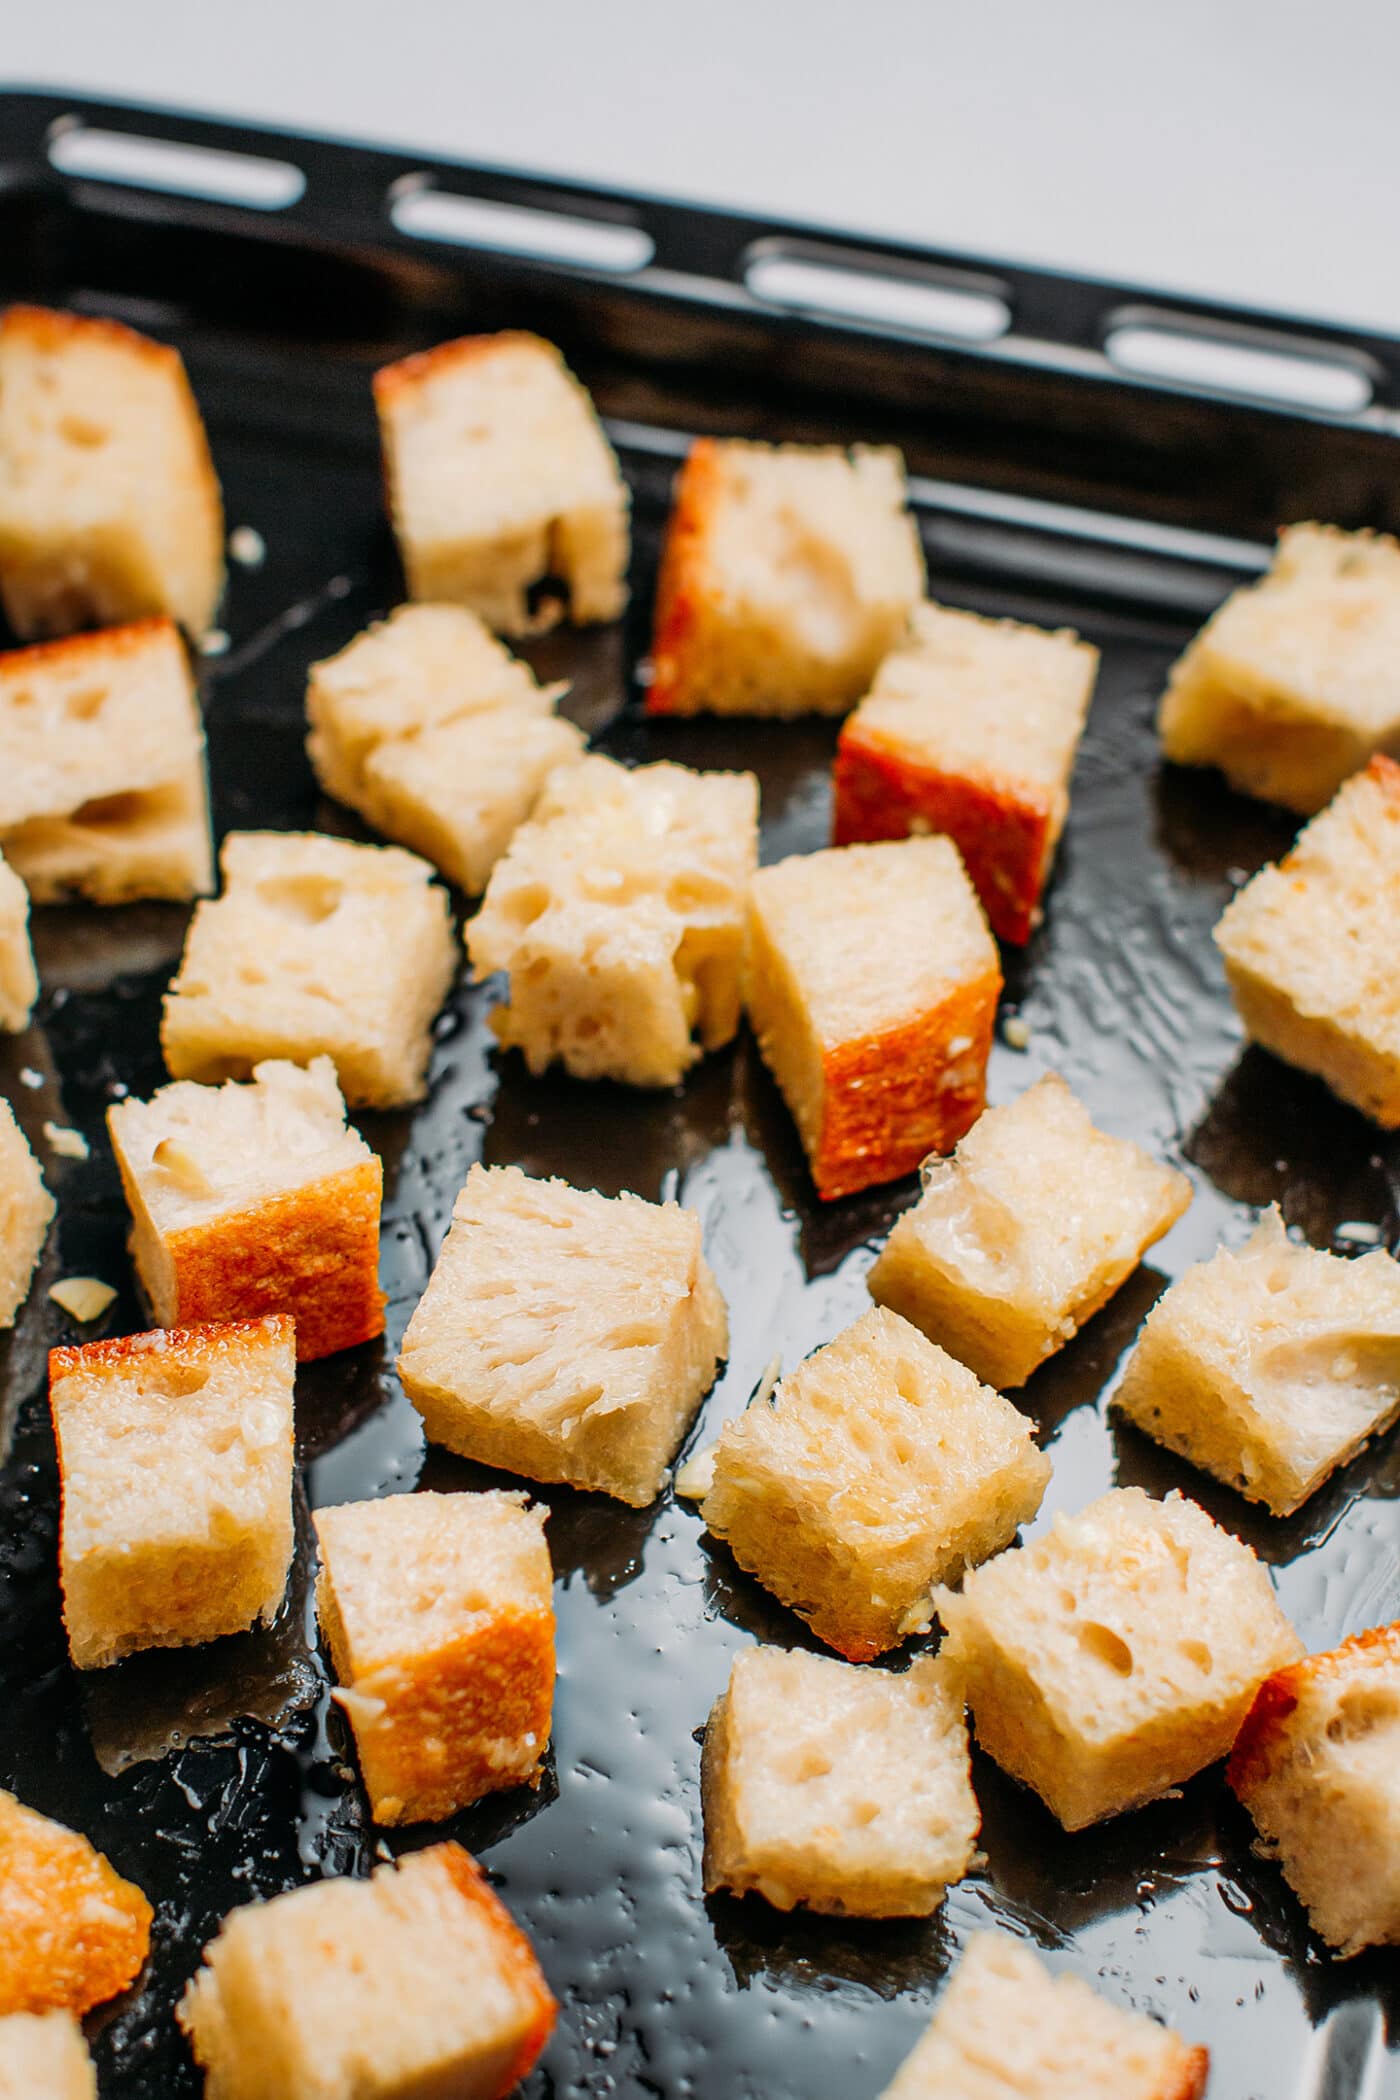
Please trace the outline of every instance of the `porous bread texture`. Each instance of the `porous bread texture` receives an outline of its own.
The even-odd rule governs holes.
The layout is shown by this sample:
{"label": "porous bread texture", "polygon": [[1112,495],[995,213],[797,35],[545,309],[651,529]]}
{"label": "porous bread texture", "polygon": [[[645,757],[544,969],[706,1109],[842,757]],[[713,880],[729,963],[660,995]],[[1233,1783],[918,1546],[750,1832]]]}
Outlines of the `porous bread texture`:
{"label": "porous bread texture", "polygon": [[1400,1265],[1381,1249],[1352,1260],[1297,1245],[1288,1238],[1277,1209],[1270,1209],[1240,1251],[1222,1249],[1171,1286],[1149,1314],[1114,1398],[1117,1407],[1152,1438],[1278,1515],[1291,1514],[1366,1443],[1400,1416]]}
{"label": "porous bread texture", "polygon": [[566,614],[576,624],[614,620],[626,606],[630,496],[589,395],[552,344],[525,332],[459,338],[380,369],[373,377],[390,507],[411,598],[470,606],[493,629],[512,636],[539,633]]}
{"label": "porous bread texture", "polygon": [[57,2010],[40,2014],[16,2013],[0,2018],[0,2100],[97,2100],[95,2072],[80,2028],[70,2012]]}
{"label": "porous bread texture", "polygon": [[777,1908],[871,1917],[929,1916],[971,1864],[981,1817],[972,1787],[963,1705],[937,1658],[919,1657],[904,1674],[865,1669],[801,1652],[764,1647],[741,1652],[708,1721],[702,1768],[705,1891],[757,1892]]}
{"label": "porous bread texture", "polygon": [[0,1329],[13,1327],[18,1312],[27,1297],[56,1207],[45,1186],[42,1173],[8,1102],[0,1096]]}
{"label": "porous bread texture", "polygon": [[54,902],[74,893],[108,906],[147,897],[186,901],[212,887],[212,851],[202,723],[186,652],[173,622],[154,619],[0,654],[0,847],[36,903]]}
{"label": "porous bread texture", "polygon": [[890,1312],[873,1308],[722,1429],[702,1513],[709,1529],[727,1542],[736,1560],[850,1661],[867,1661],[931,1624],[934,1588],[1002,1549],[1038,1509],[1052,1470],[1024,1417],[913,1327]]}
{"label": "porous bread texture", "polygon": [[382,1824],[440,1820],[491,1791],[538,1782],[550,1732],[555,1669],[552,1569],[544,1534],[546,1512],[515,1491],[445,1494],[421,1492],[323,1509],[314,1517],[322,1557],[316,1608],[340,1685],[335,1695],[350,1720],[374,1820]]}
{"label": "porous bread texture", "polygon": [[193,1645],[273,1619],[282,1600],[292,1553],[294,1330],[290,1317],[272,1314],[260,1320],[166,1330],[50,1351],[49,1388],[61,1485],[60,1575],[71,1657],[79,1669],[101,1668],[143,1648]]}
{"label": "porous bread texture", "polygon": [[627,1192],[615,1198],[527,1176],[517,1168],[473,1166],[455,1205],[447,1240],[406,1332],[398,1366],[404,1389],[422,1417],[429,1439],[466,1457],[532,1478],[599,1490],[640,1508],[653,1501],[727,1344],[727,1313],[702,1249],[700,1220],[674,1203],[651,1204]]}
{"label": "porous bread texture", "polygon": [[15,1033],[27,1027],[39,987],[29,932],[29,896],[24,884],[0,853],[0,1030]]}
{"label": "porous bread texture", "polygon": [[1050,1972],[1030,1948],[1007,1933],[976,1932],[970,1939],[923,2036],[883,2095],[883,2100],[1204,2100],[1210,2056],[1156,2021],[1110,2002],[1074,1974]]}
{"label": "porous bread texture", "polygon": [[106,1120],[132,1219],[131,1250],[154,1320],[164,1328],[284,1312],[295,1318],[297,1360],[308,1361],[358,1344],[382,1332],[384,1297],[377,1280],[383,1164],[348,1122],[331,1058],[320,1056],[305,1067],[275,1059],[254,1065],[250,1084],[203,1085],[180,1080],[158,1090],[148,1103],[130,1098],[110,1106]]}
{"label": "porous bread texture", "polygon": [[1067,1830],[1080,1829],[1160,1797],[1227,1753],[1259,1686],[1272,1671],[1298,1657],[1302,1646],[1275,1600],[1268,1573],[1250,1550],[1177,1492],[1155,1502],[1137,1487],[1112,1490],[1075,1515],[1057,1514],[1048,1533],[972,1572],[959,1595],[944,1588],[934,1601],[947,1633],[942,1652],[963,1686],[980,1745],[1000,1766],[1032,1788]]}
{"label": "porous bread texture", "polygon": [[178,352],[114,321],[16,304],[0,315],[0,592],[10,624],[21,637],[56,636],[87,625],[109,625],[153,615],[169,616],[197,639],[212,624],[224,586],[223,517],[220,492],[202,420]]}
{"label": "porous bread texture", "polygon": [[1321,1938],[1346,1958],[1372,1945],[1400,1943],[1400,1623],[1358,1633],[1328,1653],[1312,1655],[1276,1673],[1261,1687],[1236,1743],[1226,1774]]}
{"label": "porous bread texture", "polygon": [[912,838],[793,856],[758,871],[750,887],[744,967],[744,999],[762,1056],[779,1084],[798,1129],[819,1196],[832,1200],[913,1171],[928,1153],[949,1151],[982,1111],[996,1006],[1003,982],[998,953],[955,846],[945,838]]}
{"label": "porous bread texture", "polygon": [[907,510],[903,457],[895,448],[781,445],[704,438],[693,444],[676,484],[657,591],[648,713],[788,716],[845,712],[867,689],[880,660],[900,641],[925,585],[924,563],[916,525]]}
{"label": "porous bread texture", "polygon": [[1069,807],[1069,780],[1097,674],[1099,652],[1067,628],[1052,632],[1007,619],[991,619],[927,602],[915,609],[909,637],[882,661],[870,690],[841,728],[834,771],[834,843],[840,845],[936,832],[954,839],[995,935],[1014,944],[1026,943],[1041,917],[1040,903]]}
{"label": "porous bread texture", "polygon": [[160,1037],[171,1076],[208,1083],[248,1077],[266,1059],[304,1063],[328,1055],[350,1106],[397,1107],[424,1098],[432,1025],[455,975],[456,951],[448,899],[426,862],[400,848],[359,845],[313,833],[230,833],[221,850],[224,894],[195,908],[179,969],[164,1002]]}
{"label": "porous bread texture", "polygon": [[553,2029],[557,2009],[531,1946],[468,1853],[455,1843],[441,1843],[376,1868],[367,1881],[341,1878],[315,1883],[229,1913],[180,2003],[177,2017],[205,2074],[209,2100],[448,2100],[501,2100],[529,2072]]}
{"label": "porous bread texture", "polygon": [[0,2015],[66,2010],[78,2016],[126,1988],[138,1974],[148,1953],[152,1907],[141,1890],[120,1876],[84,1836],[22,1805],[13,1795],[0,1789]]}
{"label": "porous bread texture", "polygon": [[1287,1062],[1321,1077],[1333,1092],[1387,1129],[1400,1127],[1400,1003],[1396,996],[1395,926],[1400,906],[1400,766],[1380,755],[1342,786],[1332,803],[1302,830],[1293,848],[1278,864],[1264,867],[1235,895],[1213,933],[1246,1035]]}
{"label": "porous bread texture", "polygon": [[758,852],[758,786],[750,773],[705,773],[666,763],[628,769],[596,754],[551,776],[533,812],[493,870],[482,907],[465,929],[468,952],[477,977],[507,972],[509,1000],[491,1013],[491,1025],[503,1046],[519,1048],[536,1074],[557,1060],[576,1077],[655,1087],[674,1086],[703,1054],[730,1041],[738,1029],[745,901]]}
{"label": "porous bread texture", "polygon": [[1046,1074],[1014,1102],[986,1112],[962,1141],[951,1160],[926,1162],[920,1200],[897,1220],[867,1280],[873,1298],[905,1316],[997,1388],[1018,1387],[1113,1295],[1152,1245],[1178,1220],[1192,1199],[1186,1176],[1153,1160],[1138,1145],[1097,1130],[1084,1106],[1057,1074]]}
{"label": "porous bread texture", "polygon": [[530,815],[549,774],[583,756],[584,734],[553,711],[566,686],[540,687],[527,665],[511,656],[476,615],[462,606],[403,605],[332,658],[311,666],[307,695],[309,756],[326,793],[356,809],[375,828],[430,860],[445,876],[471,894],[479,894],[517,827]]}
{"label": "porous bread texture", "polygon": [[1304,522],[1284,529],[1266,576],[1231,593],[1173,667],[1158,719],[1165,757],[1183,764],[1219,767],[1234,788],[1310,816],[1322,808],[1345,780],[1376,752],[1400,746],[1400,545],[1387,535]]}

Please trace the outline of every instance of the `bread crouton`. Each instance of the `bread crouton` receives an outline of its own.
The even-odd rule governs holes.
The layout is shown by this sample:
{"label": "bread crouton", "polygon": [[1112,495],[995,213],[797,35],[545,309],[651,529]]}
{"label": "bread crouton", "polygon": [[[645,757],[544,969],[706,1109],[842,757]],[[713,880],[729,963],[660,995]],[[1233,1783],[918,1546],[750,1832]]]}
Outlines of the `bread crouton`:
{"label": "bread crouton", "polygon": [[29,931],[29,896],[24,884],[0,853],[0,1029],[13,1033],[26,1029],[39,988]]}
{"label": "bread crouton", "polygon": [[96,2074],[80,2028],[70,2012],[57,2010],[37,2014],[14,2013],[0,2019],[0,2100],[97,2100]]}
{"label": "bread crouton", "polygon": [[553,345],[528,333],[463,337],[381,368],[373,377],[390,506],[410,595],[415,600],[469,606],[495,631],[516,636],[541,632],[565,614],[577,624],[614,620],[626,606],[630,499],[616,459],[587,393]]}
{"label": "bread crouton", "polygon": [[924,587],[924,563],[916,525],[907,511],[903,458],[894,448],[780,445],[703,438],[694,443],[678,478],[658,584],[647,709],[651,714],[795,715],[844,712],[867,690],[880,660],[900,641]]}
{"label": "bread crouton", "polygon": [[1077,1830],[1158,1798],[1227,1753],[1259,1686],[1271,1672],[1300,1655],[1301,1644],[1275,1600],[1268,1573],[1252,1552],[1178,1493],[1156,1502],[1138,1488],[1114,1489],[1075,1515],[1059,1514],[1042,1537],[973,1571],[958,1594],[944,1588],[934,1600],[947,1632],[942,1652],[963,1684],[981,1747],[1004,1769],[1032,1788],[1067,1830]]}
{"label": "bread crouton", "polygon": [[79,2016],[125,1989],[139,1974],[148,1954],[152,1907],[140,1889],[120,1876],[84,1836],[22,1805],[12,1794],[0,1790],[0,2015],[66,2010]]}
{"label": "bread crouton", "polygon": [[0,1096],[0,1329],[13,1327],[18,1312],[26,1298],[56,1209],[38,1164],[8,1102]]}
{"label": "bread crouton", "polygon": [[1012,1103],[987,1111],[963,1140],[952,1160],[927,1162],[919,1201],[898,1219],[867,1280],[873,1297],[908,1318],[998,1389],[1019,1386],[1114,1294],[1151,1246],[1178,1220],[1192,1199],[1186,1176],[1151,1159],[1137,1144],[1102,1133],[1061,1078],[1048,1073]]}
{"label": "bread crouton", "polygon": [[961,1701],[937,1658],[919,1657],[900,1675],[797,1652],[763,1647],[741,1652],[708,1721],[703,1762],[706,1891],[757,1892],[780,1910],[802,1905],[816,1912],[872,1917],[929,1916],[971,1864],[981,1815],[971,1785],[967,1733]]}
{"label": "bread crouton", "polygon": [[699,1219],[673,1203],[655,1205],[628,1193],[612,1199],[553,1180],[533,1180],[514,1167],[476,1167],[456,1201],[449,1235],[405,1335],[398,1366],[405,1391],[423,1418],[429,1439],[469,1458],[535,1479],[600,1490],[641,1508],[653,1501],[728,1342],[726,1309],[703,1253]]}
{"label": "bread crouton", "polygon": [[493,1790],[538,1783],[550,1732],[555,1670],[551,1560],[544,1537],[545,1511],[512,1492],[438,1494],[417,1492],[319,1510],[315,1519],[321,1557],[316,1609],[339,1681],[338,1699],[350,1720],[374,1820],[380,1824],[441,1820]]}

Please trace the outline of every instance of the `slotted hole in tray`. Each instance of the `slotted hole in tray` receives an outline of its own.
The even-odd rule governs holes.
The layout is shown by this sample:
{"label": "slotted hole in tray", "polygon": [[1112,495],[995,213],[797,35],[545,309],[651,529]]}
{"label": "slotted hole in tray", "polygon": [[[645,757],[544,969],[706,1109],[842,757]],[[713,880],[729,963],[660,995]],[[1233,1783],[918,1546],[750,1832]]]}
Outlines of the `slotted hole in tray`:
{"label": "slotted hole in tray", "polygon": [[436,189],[411,178],[391,191],[390,217],[396,229],[415,238],[477,248],[625,274],[645,268],[654,255],[654,241],[644,229],[634,224],[508,203]]}
{"label": "slotted hole in tray", "polygon": [[1308,408],[1339,415],[1359,414],[1371,404],[1374,391],[1371,376],[1359,360],[1330,352],[1325,344],[1291,345],[1265,332],[1220,331],[1168,315],[1132,312],[1111,319],[1104,340],[1105,355],[1123,371],[1145,378],[1243,399],[1265,400],[1293,408]]}
{"label": "slotted hole in tray", "polygon": [[1008,296],[994,281],[901,271],[884,264],[877,258],[767,245],[751,253],[744,266],[744,281],[749,291],[767,305],[970,342],[991,342],[1006,333],[1013,319]]}
{"label": "slotted hole in tray", "polygon": [[145,135],[108,130],[67,119],[52,128],[48,148],[49,161],[61,173],[82,178],[237,204],[261,211],[285,210],[300,199],[306,187],[304,172],[293,163],[254,155],[155,139]]}

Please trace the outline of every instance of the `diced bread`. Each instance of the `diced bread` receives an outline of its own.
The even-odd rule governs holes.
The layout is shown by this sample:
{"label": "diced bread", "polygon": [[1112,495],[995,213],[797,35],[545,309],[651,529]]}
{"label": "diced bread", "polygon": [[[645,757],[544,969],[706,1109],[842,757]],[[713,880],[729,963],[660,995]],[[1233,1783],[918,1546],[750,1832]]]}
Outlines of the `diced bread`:
{"label": "diced bread", "polygon": [[82,2033],[71,2012],[56,2010],[40,2014],[16,2013],[0,2019],[0,2100],[98,2100],[95,2073]]}
{"label": "diced bread", "polygon": [[1272,1671],[1298,1657],[1302,1646],[1275,1600],[1268,1573],[1251,1551],[1178,1493],[1156,1502],[1138,1488],[1114,1489],[1075,1515],[1057,1514],[1048,1533],[974,1571],[957,1594],[945,1588],[934,1600],[947,1632],[942,1652],[964,1686],[980,1746],[1004,1769],[1033,1789],[1067,1830],[1077,1830],[1158,1798],[1227,1753],[1259,1686]]}
{"label": "diced bread", "polygon": [[1309,523],[1283,529],[1271,567],[1262,579],[1231,594],[1173,667],[1158,719],[1165,757],[1178,763],[1219,767],[1235,789],[1310,815],[1321,809],[1345,780],[1376,752],[1400,745],[1400,543],[1388,536]]}
{"label": "diced bread", "polygon": [[351,1722],[374,1821],[383,1824],[440,1820],[494,1790],[538,1782],[550,1732],[555,1670],[551,1560],[544,1536],[546,1512],[517,1492],[443,1494],[421,1492],[323,1509],[315,1517],[321,1557],[316,1609],[340,1684],[336,1695]]}
{"label": "diced bread", "polygon": [[448,900],[425,861],[398,848],[359,845],[313,833],[230,833],[221,850],[224,894],[195,908],[179,970],[164,1001],[160,1038],[171,1076],[209,1083],[247,1077],[264,1060],[331,1058],[346,1102],[353,1106],[398,1107],[423,1098],[432,1043],[431,1027],[455,975],[457,955]]}
{"label": "diced bread", "polygon": [[187,655],[172,622],[149,620],[0,655],[0,847],[36,903],[78,894],[103,905],[143,898],[190,899],[212,887],[212,853],[202,725]]}
{"label": "diced bread", "polygon": [[553,1180],[533,1180],[514,1167],[476,1167],[457,1199],[447,1240],[406,1333],[398,1365],[405,1391],[423,1418],[429,1439],[471,1459],[536,1479],[601,1490],[639,1508],[653,1501],[727,1344],[727,1312],[701,1248],[700,1220],[674,1203],[652,1204],[628,1193],[612,1199]]}
{"label": "diced bread", "polygon": [[110,1106],[106,1120],[132,1219],[131,1250],[154,1319],[162,1328],[243,1319],[280,1311],[295,1318],[297,1358],[303,1362],[360,1344],[383,1331],[384,1296],[377,1281],[383,1164],[348,1122],[331,1059],[321,1055],[306,1067],[275,1059],[254,1065],[251,1083],[205,1086],[182,1080],[159,1089],[148,1103],[129,1098]]}
{"label": "diced bread", "polygon": [[927,1162],[919,1201],[898,1219],[867,1280],[874,1299],[904,1315],[998,1389],[1019,1386],[1114,1294],[1151,1246],[1178,1220],[1192,1199],[1186,1176],[1151,1159],[1137,1144],[1103,1133],[1059,1075],[1047,1074],[1012,1103],[987,1111],[963,1140],[952,1160]]}
{"label": "diced bread", "polygon": [[915,609],[910,638],[885,658],[868,693],[841,729],[834,774],[834,842],[838,845],[932,833],[947,835],[957,846],[995,934],[1017,945],[1028,941],[1041,916],[1040,903],[1069,807],[1069,780],[1096,677],[1100,653],[1068,629],[1051,632],[1007,619],[994,620],[927,602]]}
{"label": "diced bread", "polygon": [[491,1014],[491,1024],[503,1046],[520,1048],[534,1073],[557,1061],[579,1079],[609,1078],[640,1086],[674,1086],[701,1055],[730,1041],[738,1029],[745,898],[757,857],[758,788],[751,773],[703,773],[664,763],[628,770],[608,758],[594,755],[551,776],[529,822],[522,825],[493,871],[481,910],[466,928],[467,950],[478,978],[501,970],[509,976],[509,1000]]}
{"label": "diced bread", "polygon": [[758,1892],[777,1908],[871,1917],[929,1916],[971,1864],[981,1817],[971,1783],[967,1731],[961,1702],[938,1659],[920,1656],[904,1674],[865,1669],[802,1652],[763,1647],[741,1652],[708,1721],[703,1762],[706,1891]]}
{"label": "diced bread", "polygon": [[819,1196],[831,1200],[911,1173],[929,1153],[949,1151],[982,1112],[995,1013],[1002,980],[997,950],[955,847],[948,839],[914,838],[792,856],[760,870],[751,885],[744,973],[744,999],[760,1050],[792,1111]]}
{"label": "diced bread", "polygon": [[1223,1248],[1171,1286],[1150,1313],[1114,1397],[1116,1406],[1148,1435],[1278,1515],[1291,1514],[1363,1446],[1400,1417],[1400,1264],[1382,1249],[1350,1260],[1292,1243],[1274,1208],[1238,1253]]}
{"label": "diced bread", "polygon": [[885,1310],[872,1309],[782,1380],[768,1400],[757,1401],[721,1432],[702,1515],[711,1532],[726,1540],[735,1558],[849,1661],[867,1661],[932,1623],[931,1591],[1006,1545],[1038,1509],[1051,1473],[1025,1417],[907,1323]]}
{"label": "diced bread", "polygon": [[12,1794],[0,1790],[0,2015],[66,2010],[79,2016],[125,1989],[139,1973],[148,1953],[152,1907],[140,1889],[120,1876],[84,1836],[22,1805]]}
{"label": "diced bread", "polygon": [[0,1029],[13,1033],[26,1029],[39,988],[29,931],[29,896],[24,884],[0,853]]}
{"label": "diced bread", "polygon": [[358,637],[337,656],[312,666],[308,685],[309,753],[324,791],[354,808],[376,829],[427,858],[450,880],[471,894],[479,894],[517,827],[530,815],[551,772],[580,758],[586,745],[582,732],[552,711],[565,686],[539,687],[527,665],[511,657],[474,613],[457,606],[407,605]]}
{"label": "diced bread", "polygon": [[1345,1957],[1372,1945],[1400,1945],[1400,1623],[1356,1634],[1328,1653],[1309,1656],[1276,1673],[1260,1689],[1235,1745],[1226,1774],[1321,1938]]}
{"label": "diced bread", "polygon": [[178,351],[112,321],[17,304],[0,316],[0,591],[11,626],[23,637],[64,635],[79,627],[168,615],[198,639],[214,621],[224,581],[223,520],[220,492],[201,418]]}
{"label": "diced bread", "polygon": [[907,510],[903,458],[894,448],[780,445],[703,438],[694,443],[676,484],[657,591],[648,711],[655,714],[794,715],[845,712],[868,688],[879,662],[900,640],[925,584],[924,564],[917,529]]}
{"label": "diced bread", "polygon": [[556,2007],[531,1946],[468,1853],[455,1843],[441,1843],[378,1867],[366,1881],[342,1878],[311,1884],[227,1915],[177,2010],[205,2079],[208,2100],[503,2100],[535,2063],[555,2023]]}
{"label": "diced bread", "polygon": [[1396,925],[1400,907],[1400,765],[1380,755],[1342,786],[1332,803],[1301,832],[1292,850],[1275,866],[1266,866],[1236,894],[1213,933],[1246,1035],[1285,1061],[1320,1076],[1335,1093],[1387,1129],[1400,1127],[1400,1002],[1396,995]]}
{"label": "diced bread", "polygon": [[50,1395],[62,1494],[60,1569],[70,1653],[79,1670],[103,1667],[141,1649],[199,1644],[273,1619],[283,1598],[292,1552],[294,1329],[289,1317],[273,1314],[258,1321],[168,1330],[52,1350],[49,1358]]}
{"label": "diced bread", "polygon": [[923,2036],[883,2095],[883,2100],[1204,2100],[1210,2056],[1155,2021],[1112,2003],[1072,1973],[1051,1973],[1027,1944],[1006,1933],[978,1932],[972,1936]]}
{"label": "diced bread", "polygon": [[42,1173],[8,1102],[0,1096],[0,1329],[12,1327],[29,1291],[56,1207],[44,1183]]}
{"label": "diced bread", "polygon": [[564,611],[575,624],[614,620],[626,606],[629,545],[629,493],[588,394],[551,343],[524,332],[460,338],[379,369],[374,381],[390,506],[410,595],[415,600],[468,605],[498,632],[522,636],[551,627]]}

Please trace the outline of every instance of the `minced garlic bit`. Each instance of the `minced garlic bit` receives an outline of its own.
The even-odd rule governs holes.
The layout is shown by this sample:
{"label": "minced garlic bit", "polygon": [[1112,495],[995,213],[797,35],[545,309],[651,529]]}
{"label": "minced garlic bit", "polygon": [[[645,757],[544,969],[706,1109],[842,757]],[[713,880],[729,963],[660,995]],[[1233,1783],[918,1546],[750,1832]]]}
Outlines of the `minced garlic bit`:
{"label": "minced garlic bit", "polygon": [[60,1126],[47,1120],[42,1125],[43,1137],[52,1150],[60,1156],[84,1161],[90,1157],[90,1146],[82,1133],[72,1127]]}
{"label": "minced garlic bit", "polygon": [[44,1077],[41,1072],[29,1066],[21,1067],[19,1075],[20,1081],[25,1087],[31,1090],[40,1090],[44,1084]]}
{"label": "minced garlic bit", "polygon": [[99,1318],[118,1296],[115,1288],[95,1278],[80,1276],[63,1279],[53,1285],[48,1292],[49,1298],[80,1323],[87,1324]]}
{"label": "minced garlic bit", "polygon": [[1019,1015],[1014,1014],[1007,1017],[1003,1025],[1003,1037],[1008,1046],[1015,1050],[1024,1052],[1030,1045],[1031,1033],[1029,1026],[1025,1019]]}
{"label": "minced garlic bit", "polygon": [[1346,1244],[1374,1247],[1382,1244],[1385,1236],[1381,1227],[1370,1221],[1354,1220],[1341,1223],[1336,1228],[1333,1236],[1336,1240]]}
{"label": "minced garlic bit", "polygon": [[229,534],[228,551],[231,558],[241,566],[251,568],[261,567],[266,557],[266,544],[261,534],[252,526],[240,525]]}
{"label": "minced garlic bit", "polygon": [[196,1158],[188,1149],[173,1139],[168,1138],[160,1141],[153,1150],[152,1163],[187,1193],[199,1196],[212,1194],[212,1186]]}
{"label": "minced garlic bit", "polygon": [[208,657],[220,656],[226,653],[230,646],[230,636],[225,630],[216,627],[207,631],[201,639],[199,646],[201,655]]}
{"label": "minced garlic bit", "polygon": [[718,1444],[714,1443],[697,1452],[679,1468],[674,1479],[674,1492],[683,1499],[701,1502],[713,1487]]}

